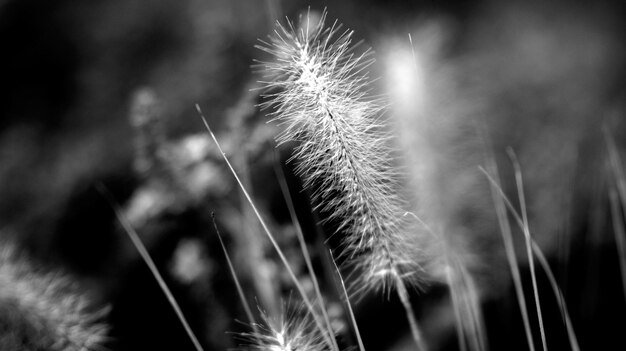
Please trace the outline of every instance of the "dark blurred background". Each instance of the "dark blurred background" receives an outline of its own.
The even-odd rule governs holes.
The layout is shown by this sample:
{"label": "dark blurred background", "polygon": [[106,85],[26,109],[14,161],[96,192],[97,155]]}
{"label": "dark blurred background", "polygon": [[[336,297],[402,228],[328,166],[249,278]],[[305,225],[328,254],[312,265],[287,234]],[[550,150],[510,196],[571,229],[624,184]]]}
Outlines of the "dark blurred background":
{"label": "dark blurred background", "polygon": [[[234,320],[245,320],[211,222],[211,212],[215,212],[252,303],[275,305],[267,310],[280,308],[279,296],[288,296],[288,278],[270,286],[267,279],[282,275],[265,240],[253,238],[263,235],[206,134],[194,106],[199,104],[275,228],[296,262],[301,265],[275,172],[276,159],[287,160],[290,151],[284,147],[274,152],[276,130],[258,110],[258,68],[251,67],[256,59],[270,59],[253,45],[273,31],[275,20],[327,9],[329,20],[337,19],[375,50],[378,61],[371,68],[374,77],[390,74],[387,58],[397,41],[422,32],[425,23],[435,24],[438,49],[434,62],[456,72],[440,75],[454,78],[454,88],[440,90],[439,105],[454,105],[471,115],[486,115],[486,131],[492,136],[497,154],[512,145],[527,164],[530,193],[546,199],[565,173],[578,174],[557,196],[568,194],[568,206],[536,203],[531,212],[551,218],[547,224],[537,220],[537,226],[555,232],[553,219],[567,212],[567,243],[549,238],[542,240],[568,300],[582,349],[607,349],[609,344],[625,345],[621,332],[626,325],[617,252],[612,238],[606,185],[594,175],[605,172],[599,155],[604,145],[599,126],[607,120],[619,146],[624,134],[626,4],[622,1],[462,1],[393,1],[167,0],[0,0],[0,235],[23,246],[40,265],[69,271],[104,304],[110,304],[111,350],[166,349],[186,350],[192,347],[169,305],[115,218],[111,205],[96,188],[103,184],[122,207],[142,237],[206,349],[231,349],[237,343],[227,331],[240,332],[247,328]],[[367,297],[355,308],[368,350],[404,349],[408,332],[400,304],[375,295]],[[527,349],[514,293],[507,281],[484,298],[485,323],[491,350],[523,350]],[[434,350],[458,349],[444,284],[434,283],[413,298]],[[289,165],[284,167],[312,251],[323,247],[307,199]],[[567,348],[558,308],[546,301],[548,337],[552,349]],[[565,167],[544,168],[554,162],[538,156],[570,142],[576,154]],[[498,233],[486,231],[477,236],[496,236],[484,247],[487,267],[502,257]],[[463,129],[454,129],[454,135],[442,134],[441,144],[463,140]],[[476,213],[459,209],[452,212],[470,223]],[[324,259],[322,254],[315,262],[324,271]],[[326,282],[325,291],[333,290],[333,284]],[[337,303],[336,291],[328,299]],[[350,344],[349,332],[341,340]],[[489,267],[476,268],[482,275]]]}

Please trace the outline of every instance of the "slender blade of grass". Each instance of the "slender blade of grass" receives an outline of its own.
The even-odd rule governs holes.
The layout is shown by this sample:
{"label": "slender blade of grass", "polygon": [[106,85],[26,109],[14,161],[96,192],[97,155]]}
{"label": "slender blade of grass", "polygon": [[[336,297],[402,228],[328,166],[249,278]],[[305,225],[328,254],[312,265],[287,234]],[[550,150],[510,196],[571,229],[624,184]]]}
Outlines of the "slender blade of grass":
{"label": "slender blade of grass", "polygon": [[[305,241],[301,226],[297,217],[289,189],[282,169],[276,158],[275,158],[277,162],[275,162],[275,169],[281,190],[282,193],[288,208],[291,219],[295,227],[297,236],[303,256],[304,258],[317,296],[325,323],[327,324],[328,332],[333,336],[333,329],[325,306],[324,301],[319,285]],[[336,349],[339,349],[335,339],[331,338]]]}
{"label": "slender blade of grass", "polygon": [[353,311],[345,285],[338,267],[333,257],[332,251],[329,250],[329,254],[340,282],[341,284],[342,290],[350,316],[351,321],[356,336],[360,351],[365,351],[365,349],[355,317]]}
{"label": "slender blade of grass", "polygon": [[447,282],[449,286],[451,299],[453,304],[453,308],[455,316],[457,327],[457,337],[460,351],[467,351],[467,347],[466,343],[468,337],[465,332],[465,328],[461,311],[462,305],[460,295],[458,292],[458,285],[453,277],[453,268],[449,265],[451,265],[449,255],[446,250],[446,260],[448,264],[448,268],[446,271],[446,276]]}
{"label": "slender blade of grass", "polygon": [[120,207],[115,200],[112,195],[105,186],[101,184],[97,184],[96,186],[98,190],[107,200],[110,204],[119,222],[123,227],[135,247],[146,264],[162,290],[184,328],[197,351],[203,351],[203,349],[188,323],[174,297],[158,270],[155,264],[141,240],[136,232],[122,212]]}
{"label": "slender blade of grass", "polygon": [[[566,327],[571,348],[575,351],[580,351],[580,347],[576,336],[573,327],[564,296],[556,281],[556,279],[551,269],[545,256],[535,241],[531,238],[532,244],[533,252],[544,270],[552,287],[556,300],[559,305],[563,320]],[[523,220],[511,202],[505,194],[499,185],[483,167],[478,167],[487,178],[502,199],[505,205],[513,216],[519,226],[523,226]]]}
{"label": "slender blade of grass", "polygon": [[483,351],[488,349],[486,339],[484,322],[479,303],[479,298],[477,292],[477,288],[474,280],[464,266],[459,265],[460,274],[463,280],[463,284],[465,287],[467,294],[467,298],[468,302],[465,303],[470,312],[471,316],[470,315],[471,320],[469,323],[472,333],[472,341],[474,346],[474,350],[479,350]]}
{"label": "slender blade of grass", "polygon": [[[499,185],[499,181],[495,180],[481,167],[479,168],[486,174],[490,181],[491,186],[492,198],[495,206],[501,233],[514,285],[527,339],[527,342],[531,351],[535,350],[528,314],[525,296],[524,295],[522,283],[512,238],[512,232],[502,196],[497,189],[501,190]],[[490,167],[494,173],[498,177],[497,167],[495,164],[495,160],[491,159],[490,163]]]}
{"label": "slender blade of grass", "polygon": [[419,326],[411,303],[409,299],[408,291],[402,277],[394,275],[396,286],[396,291],[399,298],[405,310],[411,331],[414,340],[417,346],[418,350],[424,351],[428,350],[424,338],[422,334]]}
{"label": "slender blade of grass", "polygon": [[255,333],[259,333],[258,327],[253,314],[248,303],[242,288],[231,260],[216,223],[215,218],[215,214],[212,212],[211,216],[215,231],[218,237],[220,244],[225,256],[227,263],[235,284],[239,296],[243,307],[246,314],[248,318],[250,325],[253,329]]}
{"label": "slender blade of grass", "polygon": [[514,152],[511,148],[507,148],[507,152],[512,162],[514,169],[517,188],[523,225],[522,228],[524,234],[528,261],[530,270],[535,303],[540,331],[543,349],[547,351],[547,345],[545,332],[543,318],[539,296],[533,256],[532,252],[531,237],[528,221],[526,206],[521,168],[521,167],[517,158]]}
{"label": "slender blade of grass", "polygon": [[[412,216],[431,235],[441,241],[446,263],[449,268],[446,273],[446,278],[450,287],[450,292],[451,298],[454,308],[455,318],[457,323],[459,347],[462,351],[468,349],[466,343],[469,342],[473,350],[486,350],[486,339],[484,329],[484,325],[478,304],[478,297],[476,293],[476,287],[468,271],[455,259],[453,254],[444,241],[443,235],[434,231],[427,223],[415,214],[411,212],[405,212],[404,216]],[[454,279],[453,274],[458,274],[461,279]],[[465,290],[465,294],[460,290]]]}
{"label": "slender blade of grass", "polygon": [[268,227],[241,181],[239,177],[222,149],[217,139],[209,125],[199,105],[196,103],[196,109],[206,128],[217,147],[224,160],[237,182],[239,187],[244,194],[248,202],[252,208],[262,227],[275,249],[286,269],[289,275],[300,294],[308,310],[311,314],[320,332],[331,349],[338,351],[339,350],[333,347],[334,343],[330,340],[334,338],[334,335],[329,335],[320,321],[316,312],[302,285],[298,280],[289,263]]}
{"label": "slender blade of grass", "polygon": [[560,309],[566,328],[571,347],[573,351],[581,351],[576,337],[563,294],[557,283],[556,279],[545,256],[535,241],[532,242],[533,251],[537,259],[547,276]]}

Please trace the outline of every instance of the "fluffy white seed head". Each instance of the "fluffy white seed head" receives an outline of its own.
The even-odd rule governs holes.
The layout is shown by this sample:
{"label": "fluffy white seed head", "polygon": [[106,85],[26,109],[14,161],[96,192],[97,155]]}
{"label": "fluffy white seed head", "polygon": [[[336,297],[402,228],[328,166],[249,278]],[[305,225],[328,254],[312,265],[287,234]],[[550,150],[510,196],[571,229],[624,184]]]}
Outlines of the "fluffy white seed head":
{"label": "fluffy white seed head", "polygon": [[96,308],[89,295],[84,291],[67,275],[56,272],[42,272],[34,267],[29,258],[23,255],[11,244],[1,240],[0,245],[0,350],[61,350],[65,351],[102,350],[107,339],[108,326],[103,321],[108,309]]}
{"label": "fluffy white seed head", "polygon": [[241,346],[241,350],[288,351],[325,351],[329,350],[328,345],[323,336],[319,331],[310,314],[304,308],[290,308],[288,303],[284,311],[278,319],[271,318],[262,310],[261,314],[263,322],[256,324],[256,332],[244,333],[239,335],[244,342]]}
{"label": "fluffy white seed head", "polygon": [[267,90],[262,108],[274,108],[270,115],[284,128],[277,139],[279,144],[293,141],[297,142],[292,158],[297,161],[296,171],[303,177],[305,187],[311,188],[316,206],[329,220],[339,223],[339,232],[346,233],[340,256],[347,256],[359,267],[366,270],[365,276],[381,278],[368,281],[367,286],[377,285],[397,276],[408,276],[403,272],[416,270],[415,259],[407,246],[398,245],[409,235],[405,230],[403,203],[397,195],[397,174],[393,166],[388,134],[385,130],[381,118],[385,106],[381,99],[371,96],[369,87],[371,82],[365,69],[373,62],[370,49],[358,54],[352,43],[352,31],[342,29],[336,21],[325,29],[326,12],[324,11],[316,24],[311,24],[311,15],[303,17],[299,28],[289,21],[286,26],[278,25],[272,36],[257,47],[274,56],[273,60],[260,64],[267,79],[263,83]]}

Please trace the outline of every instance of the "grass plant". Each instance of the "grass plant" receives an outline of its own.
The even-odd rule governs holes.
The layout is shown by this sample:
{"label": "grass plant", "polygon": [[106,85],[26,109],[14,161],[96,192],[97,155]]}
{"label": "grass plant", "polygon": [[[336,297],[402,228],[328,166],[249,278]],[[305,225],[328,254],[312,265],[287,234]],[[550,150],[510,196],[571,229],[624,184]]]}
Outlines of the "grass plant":
{"label": "grass plant", "polygon": [[[317,17],[309,12],[297,23],[289,20],[283,25],[278,22],[272,35],[256,47],[272,57],[266,61],[257,61],[255,67],[263,73],[261,107],[282,130],[276,138],[278,146],[295,145],[290,159],[310,196],[311,201],[327,222],[335,223],[338,229],[332,234],[340,237],[341,244],[329,255],[338,276],[340,291],[360,351],[366,350],[350,300],[353,296],[375,291],[395,292],[404,309],[415,345],[420,350],[427,350],[429,346],[418,323],[410,297],[412,288],[419,286],[425,273],[421,265],[427,258],[421,255],[421,236],[425,232],[443,247],[439,252],[444,256],[445,281],[450,293],[460,350],[483,351],[489,348],[481,307],[481,298],[473,276],[442,235],[432,230],[426,222],[406,210],[401,188],[402,176],[394,162],[394,150],[384,117],[386,100],[373,94],[367,69],[373,62],[372,51],[353,43],[353,33],[335,21],[326,28],[327,14],[325,10]],[[325,299],[282,169],[278,166],[276,177],[285,200],[315,297],[311,298],[260,213],[199,107],[195,105],[210,136],[280,259],[298,293],[299,304],[284,303],[279,315],[270,315],[260,306],[261,322],[255,320],[219,232],[218,236],[252,330],[238,335],[245,350],[326,350],[339,351],[338,331],[334,329]],[[510,147],[507,151],[512,166],[519,205],[515,207],[502,188],[499,171],[493,156],[486,158],[486,169],[480,166],[477,172],[485,175],[489,187],[529,350],[535,351],[534,329],[531,318],[536,318],[541,348],[547,351],[549,337],[544,322],[539,283],[535,263],[539,264],[549,283],[562,317],[571,349],[577,351],[580,347],[563,293],[542,250],[533,237],[530,225],[521,165]],[[616,185],[609,193],[614,228],[624,274],[624,232],[623,223],[626,188],[620,160],[613,140],[606,136],[610,164]],[[532,316],[529,312],[513,236],[515,224],[523,236],[535,310]],[[347,289],[334,258],[344,262],[351,272]],[[199,345],[174,302],[173,306],[198,349]],[[409,35],[414,62],[417,66],[413,38]],[[147,253],[141,254],[150,266]]]}
{"label": "grass plant", "polygon": [[[196,351],[236,345],[238,351],[457,350],[486,351],[502,344],[515,350],[560,349],[560,346],[576,351],[604,343],[586,318],[594,307],[612,308],[613,301],[586,306],[587,293],[603,298],[606,261],[620,274],[623,298],[626,299],[626,172],[623,163],[624,145],[605,124],[603,138],[592,127],[589,114],[620,94],[622,85],[604,83],[624,53],[610,48],[617,36],[590,11],[589,22],[574,8],[559,20],[535,10],[536,5],[482,3],[477,12],[407,19],[408,35],[377,33],[386,58],[387,88],[378,86],[374,51],[357,39],[354,31],[330,19],[327,11],[308,10],[296,19],[275,20],[283,10],[293,10],[278,0],[263,0],[268,19],[257,14],[245,26],[222,23],[223,12],[235,19],[247,4],[211,4],[201,16],[191,14],[200,1],[178,6],[174,17],[212,20],[179,47],[189,48],[181,56],[157,53],[153,45],[140,45],[163,62],[141,77],[155,86],[136,88],[129,119],[136,134],[134,161],[113,170],[102,167],[123,196],[131,196],[121,205],[86,165],[65,184],[64,176],[77,170],[57,170],[56,161],[46,161],[32,183],[51,183],[28,191],[62,199],[36,205],[41,213],[62,202],[67,212],[23,227],[35,233],[53,223],[52,238],[29,247],[47,263],[66,265],[103,290],[100,298],[114,300],[111,329],[104,323],[110,310],[94,308],[85,288],[64,274],[36,270],[36,263],[0,239],[0,350],[106,351],[108,334],[121,335],[120,348],[149,339],[157,326],[169,330],[171,320],[150,322],[152,287],[144,283],[146,264]],[[190,126],[168,131],[162,115],[182,111],[179,95],[226,87],[203,102],[206,106],[230,93],[250,71],[216,72],[222,63],[198,76],[217,78],[211,89],[196,82],[174,94],[165,87],[164,72],[179,64],[194,73],[206,50],[209,58],[238,50],[243,42],[258,58],[251,67],[260,74],[251,78],[229,111],[220,105],[206,114],[217,113],[225,122],[211,125],[198,104],[194,105],[206,132],[173,140]],[[75,204],[68,184],[93,184],[114,211],[97,217],[96,225],[120,222],[93,237],[109,245],[96,258],[74,257],[77,235],[95,228],[90,216],[76,220],[95,202],[80,190]],[[136,38],[164,36],[170,51],[188,27],[152,29]],[[113,59],[75,70],[80,86]],[[271,34],[252,45],[259,25],[272,20]],[[91,44],[76,62],[89,61],[101,43]],[[22,168],[59,155],[46,152],[23,163]],[[115,178],[126,168],[135,168],[133,180]],[[78,164],[90,158],[91,146],[79,151]],[[25,155],[43,150],[36,145],[37,130]],[[45,251],[58,246],[68,252],[47,256]],[[169,6],[159,9],[158,21],[168,18]],[[224,332],[234,320],[244,331]],[[610,232],[614,236],[589,238],[588,233]],[[92,35],[111,43],[118,35]],[[199,43],[204,37],[217,41],[205,48]],[[82,109],[58,108],[80,116]],[[123,230],[130,242],[113,237]],[[274,148],[290,152],[287,161]],[[59,168],[75,164],[60,158]],[[215,229],[216,238],[199,235]],[[178,285],[168,287],[168,272]],[[602,158],[605,168],[588,161]],[[605,148],[586,147],[601,140]],[[63,185],[64,191],[40,191]],[[63,118],[50,124],[73,124]],[[48,166],[58,174],[47,178]]]}
{"label": "grass plant", "polygon": [[359,268],[360,289],[394,289],[406,310],[413,337],[420,350],[425,350],[426,346],[409,299],[407,284],[414,284],[420,271],[412,252],[404,245],[398,245],[407,238],[403,215],[402,201],[397,194],[397,175],[393,167],[388,135],[384,131],[384,123],[381,116],[384,106],[383,102],[368,95],[370,81],[365,70],[372,62],[369,49],[358,54],[352,43],[352,32],[343,28],[337,21],[325,28],[327,13],[323,11],[318,22],[311,23],[311,15],[301,18],[299,27],[289,20],[285,26],[279,24],[268,41],[262,41],[258,48],[272,55],[274,59],[260,64],[267,78],[262,83],[266,88],[264,108],[275,108],[270,114],[284,130],[277,138],[279,145],[293,141],[298,143],[291,158],[297,163],[296,172],[304,179],[304,187],[313,189],[312,195],[318,209],[326,216],[326,220],[339,222],[337,233],[343,234],[340,258],[346,257]]}

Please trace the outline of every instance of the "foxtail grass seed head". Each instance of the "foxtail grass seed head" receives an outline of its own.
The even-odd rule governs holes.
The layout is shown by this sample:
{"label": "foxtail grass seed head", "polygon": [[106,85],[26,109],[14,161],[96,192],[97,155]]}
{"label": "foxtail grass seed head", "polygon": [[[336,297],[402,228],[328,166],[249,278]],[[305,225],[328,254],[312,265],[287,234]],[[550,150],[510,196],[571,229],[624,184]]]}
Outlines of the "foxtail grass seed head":
{"label": "foxtail grass seed head", "polygon": [[357,266],[369,271],[365,276],[382,278],[374,280],[380,283],[389,280],[390,276],[406,277],[405,272],[417,270],[413,254],[399,244],[413,234],[405,231],[403,204],[396,191],[398,174],[392,165],[393,158],[389,145],[389,134],[385,131],[382,116],[385,105],[382,99],[372,96],[367,69],[373,62],[371,49],[363,50],[359,53],[352,41],[353,32],[344,28],[335,21],[328,27],[324,26],[327,15],[325,10],[314,24],[312,15],[300,17],[300,27],[288,20],[286,25],[278,24],[272,36],[257,47],[273,56],[273,60],[259,64],[266,78],[262,83],[266,88],[264,108],[273,109],[270,115],[283,129],[277,140],[279,145],[293,141],[297,142],[291,160],[297,160],[296,172],[303,178],[304,186],[312,189],[315,206],[330,220],[339,223],[338,232],[345,233],[340,256],[349,257]]}
{"label": "foxtail grass seed head", "polygon": [[28,257],[23,255],[10,243],[0,241],[0,350],[59,350],[67,351],[104,350],[104,344],[107,340],[108,327],[103,321],[108,311],[108,308],[98,308],[87,293],[83,290],[67,275],[56,272],[42,272],[34,266]]}
{"label": "foxtail grass seed head", "polygon": [[325,351],[330,350],[323,336],[316,327],[316,325],[311,316],[303,307],[297,308],[290,307],[289,304],[285,304],[283,312],[279,318],[273,318],[269,316],[265,312],[261,311],[262,322],[257,324],[254,332],[238,334],[243,343],[240,347],[241,350],[286,351]]}

